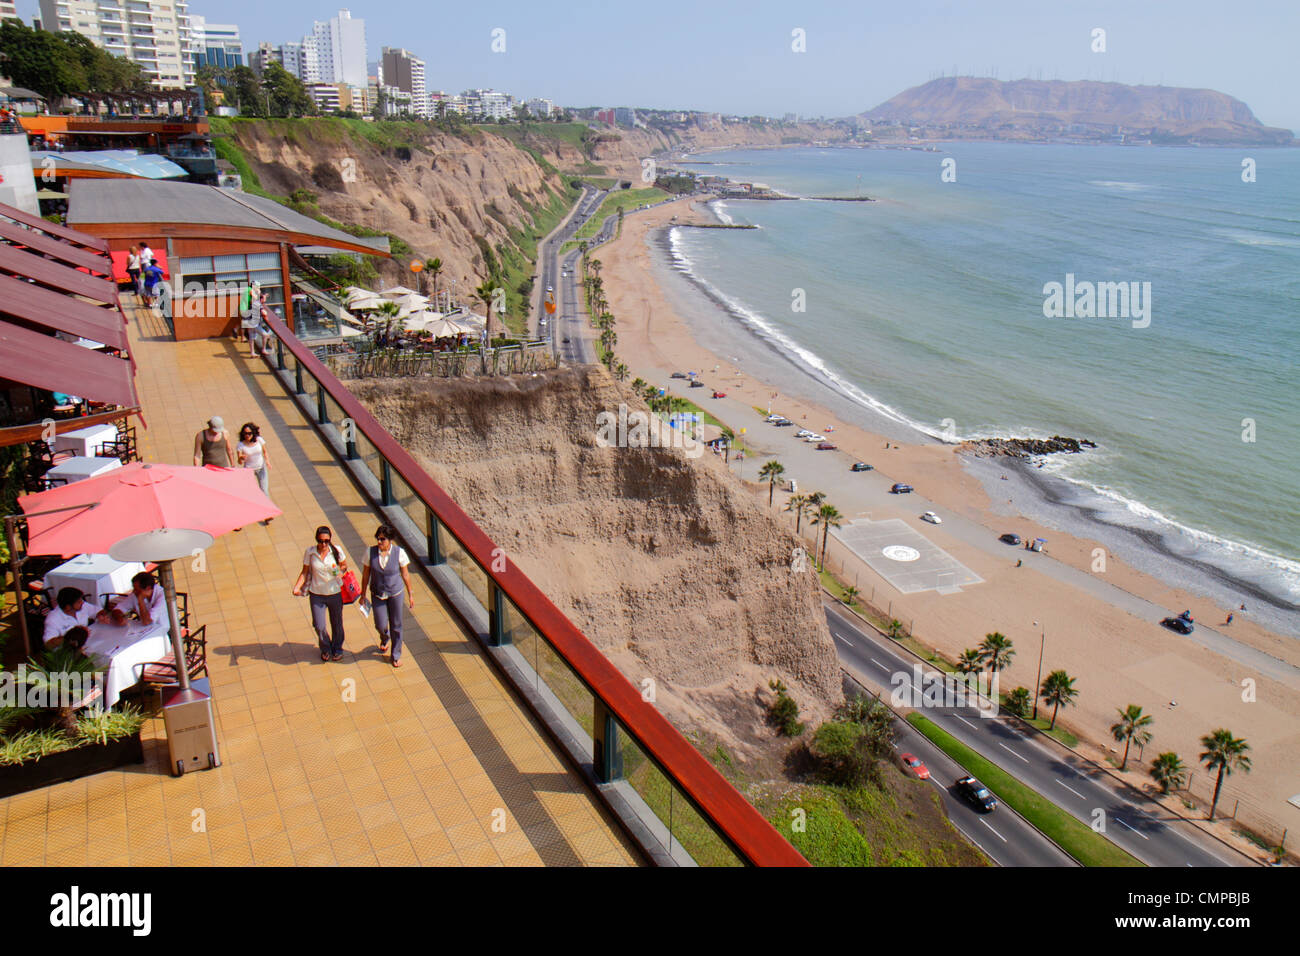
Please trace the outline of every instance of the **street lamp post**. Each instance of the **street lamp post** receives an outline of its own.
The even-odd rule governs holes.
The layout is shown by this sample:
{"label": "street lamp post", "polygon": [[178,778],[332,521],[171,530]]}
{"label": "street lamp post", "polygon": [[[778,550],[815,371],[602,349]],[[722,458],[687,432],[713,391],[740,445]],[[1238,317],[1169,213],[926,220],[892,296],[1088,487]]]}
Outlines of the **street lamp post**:
{"label": "street lamp post", "polygon": [[[1045,643],[1045,625],[1042,626],[1040,645],[1040,655],[1038,665],[1038,671],[1034,691],[1034,697],[1033,720],[1037,719],[1039,693],[1041,684],[1041,673]],[[1038,626],[1038,622],[1036,620],[1033,625]]]}

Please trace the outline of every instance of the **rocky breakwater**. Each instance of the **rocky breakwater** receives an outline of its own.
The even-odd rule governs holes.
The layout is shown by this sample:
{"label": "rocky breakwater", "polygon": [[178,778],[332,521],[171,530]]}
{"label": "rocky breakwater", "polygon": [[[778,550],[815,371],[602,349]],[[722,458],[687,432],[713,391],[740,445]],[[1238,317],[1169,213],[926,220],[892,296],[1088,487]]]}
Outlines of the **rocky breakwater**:
{"label": "rocky breakwater", "polygon": [[1023,438],[989,438],[964,441],[958,447],[960,451],[968,452],[979,457],[1002,457],[1029,458],[1062,453],[1079,453],[1086,449],[1096,449],[1096,443],[1087,439],[1078,439],[1061,436],[1053,436],[1047,439]]}

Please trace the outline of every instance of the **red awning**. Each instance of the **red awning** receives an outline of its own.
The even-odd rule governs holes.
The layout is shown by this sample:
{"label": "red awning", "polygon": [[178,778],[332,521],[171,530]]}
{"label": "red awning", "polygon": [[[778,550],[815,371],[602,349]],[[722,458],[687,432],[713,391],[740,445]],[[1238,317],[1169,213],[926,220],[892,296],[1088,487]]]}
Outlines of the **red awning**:
{"label": "red awning", "polygon": [[137,405],[132,364],[127,359],[86,348],[59,338],[6,322],[0,321],[0,367],[4,368],[5,377],[36,388],[73,394],[95,401],[126,406]]}
{"label": "red awning", "polygon": [[106,239],[90,235],[49,221],[8,205],[0,204],[0,216],[34,228],[46,234],[87,248],[106,253],[108,249],[108,243]]}
{"label": "red awning", "polygon": [[31,252],[56,259],[65,264],[103,275],[104,262],[101,254],[60,240],[49,235],[0,218],[0,238],[26,248]]}
{"label": "red awning", "polygon": [[[128,251],[118,250],[109,252],[112,260],[113,278],[116,283],[123,283],[130,281],[127,272]],[[171,276],[167,263],[166,254],[153,249],[154,261],[162,271],[164,279],[170,280]]]}

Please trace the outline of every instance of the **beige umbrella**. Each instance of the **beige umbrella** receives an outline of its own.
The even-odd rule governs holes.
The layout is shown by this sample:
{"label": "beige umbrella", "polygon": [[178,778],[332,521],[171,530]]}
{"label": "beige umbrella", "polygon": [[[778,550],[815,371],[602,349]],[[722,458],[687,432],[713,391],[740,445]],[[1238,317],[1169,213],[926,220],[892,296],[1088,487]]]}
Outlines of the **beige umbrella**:
{"label": "beige umbrella", "polygon": [[399,285],[388,289],[382,290],[379,295],[387,299],[397,299],[407,295],[417,295],[421,294],[415,290],[405,287]]}
{"label": "beige umbrella", "polygon": [[430,333],[435,338],[453,337],[462,334],[477,334],[479,329],[467,323],[459,322],[445,318],[439,318],[429,322],[424,326],[423,331]]}
{"label": "beige umbrella", "polygon": [[348,307],[354,307],[354,302],[360,299],[379,298],[378,294],[369,290],[359,287],[352,286],[344,288],[344,300]]}
{"label": "beige umbrella", "polygon": [[347,308],[356,311],[372,311],[377,309],[382,305],[390,300],[384,299],[372,293],[367,295],[354,297],[347,299],[345,303]]}
{"label": "beige umbrella", "polygon": [[430,301],[427,297],[416,293],[411,293],[400,297],[388,299],[399,307],[399,315],[408,316],[426,310]]}

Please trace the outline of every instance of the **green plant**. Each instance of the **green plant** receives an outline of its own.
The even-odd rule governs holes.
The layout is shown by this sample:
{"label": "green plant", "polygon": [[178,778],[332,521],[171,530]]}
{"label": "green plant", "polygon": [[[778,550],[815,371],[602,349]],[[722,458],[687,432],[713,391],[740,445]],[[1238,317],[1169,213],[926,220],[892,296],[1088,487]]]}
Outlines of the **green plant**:
{"label": "green plant", "polygon": [[1247,754],[1251,747],[1242,739],[1233,737],[1228,729],[1220,728],[1201,738],[1201,744],[1206,750],[1200,754],[1200,759],[1211,772],[1217,770],[1216,782],[1208,819],[1213,821],[1224,777],[1238,769],[1248,773],[1251,769],[1251,759]]}
{"label": "green plant", "polygon": [[998,631],[986,635],[979,648],[983,661],[987,663],[994,681],[996,681],[998,672],[1008,667],[1015,654],[1012,641]]}
{"label": "green plant", "polygon": [[1074,680],[1063,670],[1057,670],[1050,673],[1043,681],[1040,691],[1040,696],[1049,704],[1053,705],[1053,713],[1050,725],[1049,731],[1054,729],[1059,708],[1063,704],[1067,706],[1072,705],[1078,692],[1074,686]]}
{"label": "green plant", "polygon": [[77,732],[76,702],[69,698],[70,677],[87,678],[103,666],[93,658],[83,655],[78,649],[64,645],[43,652],[43,661],[30,660],[25,680],[26,684],[59,703],[58,707],[50,708],[57,712],[56,721],[59,728],[70,735]]}
{"label": "green plant", "polygon": [[1019,717],[1024,717],[1032,705],[1031,693],[1027,688],[1020,686],[1008,693],[1003,702],[1004,708],[1013,715]]}
{"label": "green plant", "polygon": [[1124,754],[1120,770],[1126,769],[1131,743],[1137,741],[1141,747],[1150,742],[1152,735],[1146,728],[1154,722],[1150,715],[1144,715],[1140,706],[1130,704],[1126,708],[1118,710],[1121,719],[1111,726],[1110,730],[1114,739],[1125,744]]}
{"label": "green plant", "polygon": [[72,737],[56,728],[43,728],[28,731],[5,738],[0,738],[0,766],[11,766],[34,761],[51,754],[72,749],[78,744]]}
{"label": "green plant", "polygon": [[1177,790],[1183,787],[1187,778],[1186,768],[1176,752],[1164,752],[1154,758],[1150,770],[1150,775],[1159,786],[1161,794],[1167,794],[1172,789]]}
{"label": "green plant", "polygon": [[105,744],[109,741],[130,737],[139,732],[145,719],[137,707],[127,704],[121,711],[105,710],[97,714],[83,715],[77,719],[77,731],[80,738],[87,741]]}
{"label": "green plant", "polygon": [[776,698],[769,708],[769,721],[776,726],[781,734],[788,737],[796,737],[802,734],[805,728],[803,723],[798,720],[799,710],[797,703],[788,695],[786,685],[778,679],[769,681],[769,688],[776,693]]}
{"label": "green plant", "polygon": [[904,627],[901,621],[897,619],[891,619],[887,625],[886,632],[891,639],[897,640],[902,638],[904,631]]}

